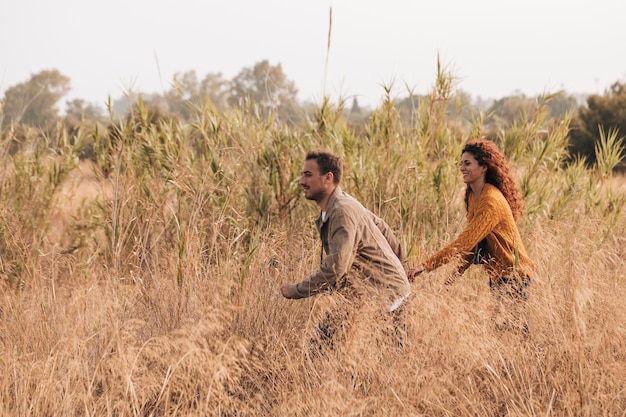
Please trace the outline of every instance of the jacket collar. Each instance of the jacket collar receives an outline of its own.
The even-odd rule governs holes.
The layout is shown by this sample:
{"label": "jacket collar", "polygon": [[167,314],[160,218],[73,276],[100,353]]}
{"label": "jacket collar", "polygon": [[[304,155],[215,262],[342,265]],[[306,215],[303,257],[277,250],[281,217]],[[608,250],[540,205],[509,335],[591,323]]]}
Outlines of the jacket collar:
{"label": "jacket collar", "polygon": [[338,196],[342,194],[343,192],[340,186],[338,185],[334,190],[331,195],[328,201],[328,203],[326,209],[326,215],[323,221],[322,220],[321,211],[317,223],[320,224],[320,225],[327,222],[329,218],[329,212],[331,212],[336,200]]}

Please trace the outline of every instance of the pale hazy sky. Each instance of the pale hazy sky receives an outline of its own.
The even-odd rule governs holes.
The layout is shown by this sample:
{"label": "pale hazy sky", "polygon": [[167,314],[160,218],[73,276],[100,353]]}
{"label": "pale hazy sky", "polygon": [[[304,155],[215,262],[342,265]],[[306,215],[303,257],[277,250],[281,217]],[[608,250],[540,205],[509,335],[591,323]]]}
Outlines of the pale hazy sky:
{"label": "pale hazy sky", "polygon": [[[459,78],[459,87],[474,97],[499,98],[519,91],[529,96],[564,89],[570,93],[601,93],[615,81],[626,82],[626,8],[622,0],[526,0],[522,2],[487,0],[345,0],[331,1],[309,0],[166,0],[0,0],[0,98],[8,87],[28,80],[31,75],[45,69],[56,69],[71,79],[70,98],[82,98],[102,105],[109,95],[117,99],[129,88],[147,93],[167,91],[175,73],[195,70],[201,80],[207,73],[221,72],[225,79],[231,79],[242,69],[265,59],[273,65],[281,63],[283,71],[299,90],[298,99],[319,102],[324,93],[332,98],[357,96],[361,104],[378,106],[384,91],[381,85],[394,85],[393,96],[405,97],[407,85],[418,95],[429,91],[435,80],[437,57]],[[330,7],[333,16],[330,48],[326,65]]]}

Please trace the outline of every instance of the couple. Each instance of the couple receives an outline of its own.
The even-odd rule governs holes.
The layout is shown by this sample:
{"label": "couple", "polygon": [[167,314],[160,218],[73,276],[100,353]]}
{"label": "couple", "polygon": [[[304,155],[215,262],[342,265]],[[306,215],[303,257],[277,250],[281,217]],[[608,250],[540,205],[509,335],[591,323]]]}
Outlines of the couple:
{"label": "couple", "polygon": [[[518,303],[527,297],[526,291],[534,265],[527,255],[516,224],[523,212],[523,201],[504,156],[491,141],[476,140],[467,143],[462,151],[460,168],[466,188],[465,201],[468,222],[466,228],[455,240],[413,269],[405,270],[406,258],[400,242],[385,221],[365,208],[354,198],[342,191],[340,184],[343,168],[341,159],[329,151],[310,151],[306,156],[300,181],[307,199],[315,201],[321,209],[321,216],[315,221],[322,243],[323,251],[320,268],[301,282],[282,285],[280,291],[285,298],[296,299],[308,297],[324,291],[338,291],[351,301],[367,299],[371,303],[379,303],[380,311],[393,317],[397,346],[402,347],[405,335],[405,309],[410,293],[410,283],[420,274],[431,271],[444,264],[458,259],[462,261],[456,276],[460,275],[473,263],[480,263],[485,267],[490,278],[490,285],[498,298],[507,298]],[[343,326],[347,314],[329,314],[318,324],[317,335],[323,342],[331,343],[335,333]]]}

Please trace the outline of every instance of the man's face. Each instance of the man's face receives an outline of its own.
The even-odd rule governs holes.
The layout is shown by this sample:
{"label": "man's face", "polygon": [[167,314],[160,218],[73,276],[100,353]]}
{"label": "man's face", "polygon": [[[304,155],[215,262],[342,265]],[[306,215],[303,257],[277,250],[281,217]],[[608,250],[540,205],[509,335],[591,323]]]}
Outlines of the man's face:
{"label": "man's face", "polygon": [[317,160],[313,159],[304,161],[301,178],[299,184],[303,187],[305,194],[305,198],[309,200],[313,200],[319,203],[324,200],[324,199],[332,188],[333,181],[333,177],[332,173],[321,174],[318,165]]}

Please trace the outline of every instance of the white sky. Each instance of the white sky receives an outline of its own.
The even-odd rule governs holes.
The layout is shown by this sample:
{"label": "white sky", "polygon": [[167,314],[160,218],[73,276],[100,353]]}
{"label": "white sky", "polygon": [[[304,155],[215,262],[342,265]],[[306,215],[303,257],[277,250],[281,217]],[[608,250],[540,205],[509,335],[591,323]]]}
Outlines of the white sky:
{"label": "white sky", "polygon": [[[71,79],[72,90],[67,98],[80,98],[102,105],[110,94],[114,100],[129,88],[147,93],[167,91],[175,73],[195,70],[200,80],[208,73],[221,72],[225,79],[231,79],[242,69],[265,59],[273,65],[281,63],[283,71],[299,90],[298,99],[319,102],[324,93],[332,98],[357,96],[362,105],[378,105],[384,93],[382,86],[394,83],[393,96],[406,97],[408,85],[417,95],[429,92],[435,80],[437,57],[459,77],[459,87],[474,97],[497,98],[520,92],[529,96],[564,89],[570,93],[602,93],[615,81],[626,82],[626,8],[622,0],[526,0],[522,2],[487,0],[339,0],[335,1],[307,0],[0,0],[0,98],[6,89],[45,69],[56,69]],[[325,70],[330,10],[331,6],[333,19],[328,65]]]}

